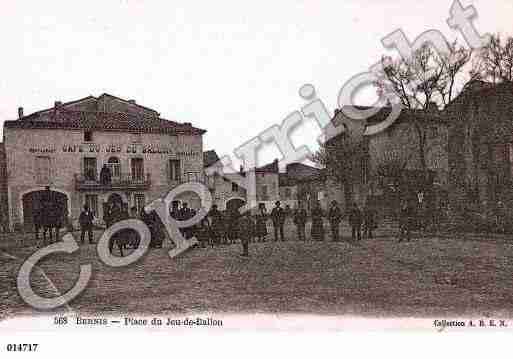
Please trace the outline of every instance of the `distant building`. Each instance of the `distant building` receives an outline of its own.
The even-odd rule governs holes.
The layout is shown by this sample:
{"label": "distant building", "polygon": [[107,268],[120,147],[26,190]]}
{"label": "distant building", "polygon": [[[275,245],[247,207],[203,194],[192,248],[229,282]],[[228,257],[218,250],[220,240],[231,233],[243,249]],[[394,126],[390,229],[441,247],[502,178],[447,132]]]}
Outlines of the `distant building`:
{"label": "distant building", "polygon": [[[54,107],[25,116],[21,107],[18,120],[4,122],[4,148],[6,156],[8,201],[9,207],[8,215],[11,226],[24,226],[29,230],[32,226],[34,208],[39,205],[42,190],[48,185],[56,199],[67,211],[72,221],[76,221],[84,204],[88,204],[99,219],[103,218],[104,207],[107,202],[116,202],[140,209],[147,203],[166,194],[170,190],[187,181],[203,181],[203,152],[202,137],[205,131],[194,127],[189,123],[179,123],[161,118],[157,111],[138,104],[132,100],[126,100],[107,94],[96,97],[91,96],[67,103],[55,102]],[[197,206],[192,196],[183,198]],[[102,173],[110,174],[102,178]]]}
{"label": "distant building", "polygon": [[[213,204],[217,205],[219,210],[223,211],[232,208],[237,209],[246,204],[247,200],[246,190],[237,183],[236,179],[242,175],[245,175],[243,171],[239,173],[222,173],[224,174],[215,173],[212,175],[206,176],[207,180],[207,184],[212,194]],[[204,164],[205,168],[212,166],[220,160],[217,154],[214,150],[204,151]]]}
{"label": "distant building", "polygon": [[[327,194],[330,199],[336,199],[346,207],[349,201],[354,201],[362,207],[368,199],[388,212],[399,205],[399,190],[405,196],[415,199],[420,194],[420,201],[430,201],[432,206],[437,206],[444,202],[448,192],[448,169],[447,150],[448,130],[445,118],[434,108],[429,112],[403,109],[393,124],[384,131],[373,135],[363,137],[358,154],[352,159],[352,163],[349,184],[345,186],[339,181],[333,168],[327,168]],[[416,124],[422,127],[425,134],[425,161],[427,169],[427,176],[423,173],[418,148],[419,137],[415,128]],[[384,121],[390,112],[389,108],[378,109],[376,114],[366,120],[367,125]],[[341,125],[346,120],[342,111],[337,111],[333,120],[336,126]],[[329,141],[342,141],[341,135]],[[423,193],[429,188],[433,188],[429,193]],[[368,107],[362,107],[358,109],[371,109]]]}
{"label": "distant building", "polygon": [[[256,188],[256,199],[258,204],[264,204],[269,211],[274,207],[276,201],[280,201],[284,208],[287,204],[292,208],[296,208],[300,202],[304,202],[309,210],[313,206],[315,201],[320,200],[325,208],[325,172],[319,169],[299,163],[288,164],[284,173],[279,171],[278,159],[273,162],[254,169]],[[237,183],[237,179],[249,176],[251,172],[242,168],[236,173],[225,173],[208,176],[207,182],[212,194],[213,200],[220,210],[226,210],[232,208],[238,208],[247,203],[248,191]],[[214,150],[204,152],[204,163],[206,168],[216,163],[219,159]]]}
{"label": "distant building", "polygon": [[326,171],[300,163],[292,163],[287,165],[284,173],[279,173],[279,182],[280,200],[284,205],[288,205],[292,208],[296,208],[303,203],[308,211],[314,207],[316,201],[320,201],[321,207],[325,209],[328,207],[328,201],[326,185]]}

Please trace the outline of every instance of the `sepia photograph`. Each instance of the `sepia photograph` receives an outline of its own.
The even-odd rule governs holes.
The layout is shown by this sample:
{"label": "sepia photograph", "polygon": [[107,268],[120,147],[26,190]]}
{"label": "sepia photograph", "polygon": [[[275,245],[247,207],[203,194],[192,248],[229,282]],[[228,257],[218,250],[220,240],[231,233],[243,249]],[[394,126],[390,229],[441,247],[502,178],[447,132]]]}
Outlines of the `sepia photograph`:
{"label": "sepia photograph", "polygon": [[[78,334],[86,339],[74,345],[86,349],[89,336],[98,336],[95,347],[109,347],[114,355],[159,355],[164,350],[132,348],[130,339],[166,343],[167,337],[216,336],[235,332],[286,333],[422,332],[436,337],[513,332],[513,2],[509,0],[439,0],[414,2],[403,0],[286,0],[278,2],[105,0],[36,2],[23,0],[3,2],[0,99],[0,356],[26,351],[53,358],[58,340],[72,346]],[[293,356],[308,337],[285,336]],[[47,341],[24,333],[55,333]],[[128,344],[119,350],[111,345],[117,340]]]}

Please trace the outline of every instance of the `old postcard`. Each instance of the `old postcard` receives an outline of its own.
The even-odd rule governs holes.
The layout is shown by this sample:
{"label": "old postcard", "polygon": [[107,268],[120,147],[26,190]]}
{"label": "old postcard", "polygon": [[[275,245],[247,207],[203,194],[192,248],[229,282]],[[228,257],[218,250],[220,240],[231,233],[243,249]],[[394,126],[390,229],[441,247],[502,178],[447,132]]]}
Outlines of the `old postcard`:
{"label": "old postcard", "polygon": [[[52,354],[44,339],[27,340],[28,333],[58,333],[58,338],[99,336],[108,341],[172,336],[217,335],[233,332],[346,333],[374,331],[423,332],[439,337],[453,333],[513,333],[513,3],[509,0],[370,1],[366,0],[325,1],[237,2],[106,0],[100,1],[6,1],[2,7],[3,47],[0,116],[3,137],[0,146],[0,333],[1,355],[25,352]],[[290,334],[290,348],[305,340]]]}

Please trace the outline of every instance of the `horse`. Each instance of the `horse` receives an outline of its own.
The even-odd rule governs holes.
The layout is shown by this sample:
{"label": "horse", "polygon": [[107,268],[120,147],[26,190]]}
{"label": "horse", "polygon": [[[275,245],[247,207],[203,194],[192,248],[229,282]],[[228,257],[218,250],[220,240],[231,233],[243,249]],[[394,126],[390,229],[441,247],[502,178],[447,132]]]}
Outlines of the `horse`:
{"label": "horse", "polygon": [[[123,249],[130,247],[135,249],[139,247],[140,241],[139,234],[135,230],[131,229],[121,229],[112,235],[109,241],[109,250],[112,255],[113,253],[114,247],[116,244],[122,257],[124,256]],[[111,225],[117,222],[130,218],[127,212],[120,209],[113,210],[113,212],[111,217],[112,221]]]}
{"label": "horse", "polygon": [[138,234],[135,230],[131,229],[122,229],[112,235],[109,242],[109,250],[112,255],[115,243],[119,250],[121,257],[124,257],[123,249],[127,249],[129,246],[134,249],[138,248],[140,243],[140,239]]}

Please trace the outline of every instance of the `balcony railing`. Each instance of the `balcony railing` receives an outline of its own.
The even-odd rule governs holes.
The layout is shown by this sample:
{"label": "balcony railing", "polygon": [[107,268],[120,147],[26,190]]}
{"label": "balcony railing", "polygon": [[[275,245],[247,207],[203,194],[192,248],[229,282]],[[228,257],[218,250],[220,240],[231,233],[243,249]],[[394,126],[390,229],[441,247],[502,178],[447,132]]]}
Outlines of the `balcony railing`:
{"label": "balcony railing", "polygon": [[141,175],[135,175],[131,173],[120,174],[120,177],[112,177],[110,181],[101,182],[98,177],[93,175],[75,174],[75,188],[78,190],[127,190],[125,189],[141,190],[148,189],[151,184],[151,180],[150,173],[146,173]]}

